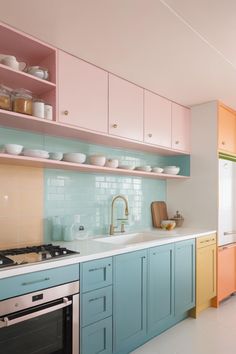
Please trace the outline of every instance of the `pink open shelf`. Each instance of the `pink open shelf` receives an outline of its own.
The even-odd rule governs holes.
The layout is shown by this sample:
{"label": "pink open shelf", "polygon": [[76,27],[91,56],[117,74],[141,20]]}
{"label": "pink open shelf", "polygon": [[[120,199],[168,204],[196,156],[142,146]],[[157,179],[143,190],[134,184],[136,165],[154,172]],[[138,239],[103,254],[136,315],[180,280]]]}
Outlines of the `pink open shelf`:
{"label": "pink open shelf", "polygon": [[26,34],[19,31],[13,29],[7,25],[0,23],[0,35],[1,39],[0,46],[0,54],[12,55],[16,57],[18,61],[23,61],[29,66],[44,66],[49,69],[50,77],[50,81],[55,83],[56,77],[56,70],[55,66],[56,56],[56,49]]}
{"label": "pink open shelf", "polygon": [[178,175],[174,175],[159,173],[148,172],[133,170],[128,170],[116,168],[103,167],[86,164],[80,164],[67,162],[63,161],[59,161],[44,159],[34,158],[23,156],[18,156],[0,153],[0,163],[23,166],[43,168],[57,169],[72,170],[82,172],[99,173],[103,173],[125,175],[150,178],[159,179],[187,179],[190,177]]}
{"label": "pink open shelf", "polygon": [[10,68],[4,65],[0,64],[0,73],[1,83],[3,83],[13,89],[22,88],[29,90],[35,94],[33,95],[41,95],[53,89],[55,89],[56,85],[46,80],[42,80],[26,73],[21,71],[17,71]]}

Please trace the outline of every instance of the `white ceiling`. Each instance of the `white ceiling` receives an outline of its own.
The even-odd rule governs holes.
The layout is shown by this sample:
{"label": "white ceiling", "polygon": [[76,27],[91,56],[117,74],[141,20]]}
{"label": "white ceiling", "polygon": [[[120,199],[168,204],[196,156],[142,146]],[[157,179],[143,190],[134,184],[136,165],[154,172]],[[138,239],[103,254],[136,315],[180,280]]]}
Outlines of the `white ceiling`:
{"label": "white ceiling", "polygon": [[219,99],[232,107],[236,108],[236,48],[235,44],[236,32],[236,0],[230,0],[57,0],[42,0],[38,2],[30,0],[12,0],[8,2],[2,0],[0,19],[5,22],[101,67],[184,105],[191,105],[211,100]]}

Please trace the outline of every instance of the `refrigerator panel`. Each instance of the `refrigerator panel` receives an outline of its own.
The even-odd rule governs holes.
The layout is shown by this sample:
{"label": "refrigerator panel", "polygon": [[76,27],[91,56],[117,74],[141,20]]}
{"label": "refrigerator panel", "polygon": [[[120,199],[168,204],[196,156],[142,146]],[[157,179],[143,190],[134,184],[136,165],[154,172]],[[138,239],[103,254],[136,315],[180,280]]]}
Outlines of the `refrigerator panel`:
{"label": "refrigerator panel", "polygon": [[236,162],[229,161],[227,160],[219,159],[219,214],[218,235],[218,239],[219,245],[222,245],[231,243],[236,242]]}

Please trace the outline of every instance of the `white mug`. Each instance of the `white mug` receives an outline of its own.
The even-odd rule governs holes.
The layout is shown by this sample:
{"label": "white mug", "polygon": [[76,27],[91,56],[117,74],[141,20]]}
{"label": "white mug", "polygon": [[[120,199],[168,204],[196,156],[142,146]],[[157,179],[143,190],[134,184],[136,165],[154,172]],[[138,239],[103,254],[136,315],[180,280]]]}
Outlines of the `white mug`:
{"label": "white mug", "polygon": [[45,69],[41,68],[38,66],[32,66],[27,68],[27,72],[32,75],[41,79],[45,79],[45,81],[48,77],[48,71]]}

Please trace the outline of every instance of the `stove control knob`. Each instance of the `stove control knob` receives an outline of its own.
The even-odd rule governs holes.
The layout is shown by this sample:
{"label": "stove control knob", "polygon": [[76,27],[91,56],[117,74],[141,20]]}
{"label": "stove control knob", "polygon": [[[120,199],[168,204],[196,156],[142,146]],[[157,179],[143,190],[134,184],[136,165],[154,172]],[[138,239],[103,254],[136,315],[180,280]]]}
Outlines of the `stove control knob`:
{"label": "stove control knob", "polygon": [[59,252],[57,251],[55,251],[55,256],[58,256],[59,254]]}
{"label": "stove control knob", "polygon": [[0,265],[4,264],[3,263],[3,260],[0,260]]}
{"label": "stove control knob", "polygon": [[67,254],[67,251],[65,250],[64,249],[62,253],[64,254]]}

